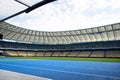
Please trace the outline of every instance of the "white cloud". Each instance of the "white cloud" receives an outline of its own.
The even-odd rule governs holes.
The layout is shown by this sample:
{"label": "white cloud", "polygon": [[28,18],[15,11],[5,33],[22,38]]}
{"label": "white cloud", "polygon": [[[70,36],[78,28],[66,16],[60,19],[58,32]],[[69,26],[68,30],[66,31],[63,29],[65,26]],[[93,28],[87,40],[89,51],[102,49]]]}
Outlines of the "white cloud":
{"label": "white cloud", "polygon": [[113,9],[117,9],[120,10],[120,0],[109,0],[112,2],[110,2]]}
{"label": "white cloud", "polygon": [[60,31],[69,30],[82,29],[86,28],[95,27],[103,25],[105,25],[118,22],[120,21],[119,16],[120,18],[120,0],[58,0],[58,1],[48,4],[37,9],[28,14],[23,14],[13,18],[9,20],[6,21],[16,25],[26,28],[35,30],[46,31]]}
{"label": "white cloud", "polygon": [[[9,14],[15,14],[15,13],[20,11],[26,8],[26,7],[18,3],[13,0],[0,0],[0,17],[3,17],[3,18],[9,16],[11,15]],[[0,19],[1,19],[2,18],[0,18]]]}

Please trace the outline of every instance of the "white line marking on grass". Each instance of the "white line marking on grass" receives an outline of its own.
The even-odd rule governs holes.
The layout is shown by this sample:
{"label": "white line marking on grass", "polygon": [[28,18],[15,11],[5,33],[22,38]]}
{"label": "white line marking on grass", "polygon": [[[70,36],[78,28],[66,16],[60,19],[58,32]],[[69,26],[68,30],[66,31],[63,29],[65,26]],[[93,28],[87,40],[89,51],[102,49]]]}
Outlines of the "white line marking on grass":
{"label": "white line marking on grass", "polygon": [[108,76],[101,75],[91,74],[81,73],[77,72],[65,71],[61,70],[49,69],[43,68],[33,67],[27,66],[15,65],[10,64],[0,63],[0,64],[5,65],[13,66],[20,67],[28,68],[37,69],[44,70],[53,71],[65,73],[74,74],[84,75],[89,76],[101,77],[106,78],[119,79],[120,79],[120,77]]}

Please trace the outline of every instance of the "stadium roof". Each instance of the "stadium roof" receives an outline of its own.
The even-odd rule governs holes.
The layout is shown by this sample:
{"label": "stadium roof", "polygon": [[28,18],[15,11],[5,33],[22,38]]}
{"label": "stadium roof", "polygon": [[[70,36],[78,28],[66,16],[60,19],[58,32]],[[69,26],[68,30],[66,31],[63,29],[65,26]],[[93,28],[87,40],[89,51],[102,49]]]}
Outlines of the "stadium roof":
{"label": "stadium roof", "polygon": [[[109,24],[116,23],[120,21],[120,0],[59,0],[52,2],[36,9],[32,11],[29,13],[23,13],[15,17],[6,20],[6,22],[13,24],[17,26],[22,27],[29,29],[43,31],[60,31],[71,30],[89,28],[104,25]],[[17,13],[42,1],[44,0],[0,0],[0,20],[6,19],[5,18]]]}
{"label": "stadium roof", "polygon": [[0,25],[0,34],[4,35],[3,36],[3,40],[9,40],[29,43],[44,44],[68,44],[77,43],[90,42],[107,41],[111,41],[120,40],[120,23],[119,23],[103,26],[93,28],[85,29],[76,30],[68,31],[52,32],[47,32],[31,30],[18,27],[4,22],[1,22]]}

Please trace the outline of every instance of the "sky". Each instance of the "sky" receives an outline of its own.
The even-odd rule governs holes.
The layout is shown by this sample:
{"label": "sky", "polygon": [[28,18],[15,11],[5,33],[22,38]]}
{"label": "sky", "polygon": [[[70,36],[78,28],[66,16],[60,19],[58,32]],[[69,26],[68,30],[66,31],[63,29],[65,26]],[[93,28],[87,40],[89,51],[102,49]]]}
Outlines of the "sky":
{"label": "sky", "polygon": [[[90,28],[95,27],[102,26],[115,23],[119,23],[120,21],[120,0],[58,0],[54,2],[53,2],[38,8],[28,14],[24,13],[20,15],[15,17],[5,21],[14,25],[28,29],[40,31],[60,31],[73,30]],[[3,18],[8,16],[9,15],[27,8],[27,7],[22,5],[18,3],[13,0],[0,0],[0,19],[4,19]],[[31,5],[43,0],[19,0],[31,6]]]}

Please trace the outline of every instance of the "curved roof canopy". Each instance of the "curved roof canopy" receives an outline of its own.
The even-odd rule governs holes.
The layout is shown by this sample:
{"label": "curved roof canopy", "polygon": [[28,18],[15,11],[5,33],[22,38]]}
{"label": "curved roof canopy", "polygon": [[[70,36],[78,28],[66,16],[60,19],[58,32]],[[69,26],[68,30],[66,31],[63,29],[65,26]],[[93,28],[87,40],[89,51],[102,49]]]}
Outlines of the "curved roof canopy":
{"label": "curved roof canopy", "polygon": [[42,44],[68,44],[75,43],[90,42],[105,41],[120,40],[120,23],[113,24],[104,26],[96,27],[97,28],[92,28],[77,30],[68,31],[54,32],[46,32],[31,30],[22,28],[9,24],[5,22],[1,22],[0,25],[0,35],[1,33],[3,35],[3,39],[8,40],[18,41],[22,42]]}

